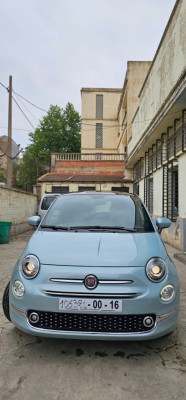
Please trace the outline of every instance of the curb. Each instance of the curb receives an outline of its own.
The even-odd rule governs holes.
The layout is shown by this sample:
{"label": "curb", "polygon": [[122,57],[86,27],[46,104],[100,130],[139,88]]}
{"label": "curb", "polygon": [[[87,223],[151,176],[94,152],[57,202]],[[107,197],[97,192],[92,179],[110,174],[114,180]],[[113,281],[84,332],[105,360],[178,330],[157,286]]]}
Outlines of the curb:
{"label": "curb", "polygon": [[178,260],[182,262],[182,263],[186,265],[186,253],[178,253],[174,254],[174,257]]}

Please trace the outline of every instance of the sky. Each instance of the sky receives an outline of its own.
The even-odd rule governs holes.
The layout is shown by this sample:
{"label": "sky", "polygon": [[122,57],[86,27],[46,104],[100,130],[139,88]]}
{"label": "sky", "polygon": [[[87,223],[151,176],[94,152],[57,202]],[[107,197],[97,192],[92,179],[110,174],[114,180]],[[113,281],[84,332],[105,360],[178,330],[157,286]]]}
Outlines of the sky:
{"label": "sky", "polygon": [[[46,115],[45,111],[40,110],[28,103],[16,94],[17,93],[25,98],[35,105],[47,111],[51,104],[60,106],[63,110],[70,101],[81,115],[81,87],[106,88],[122,88],[124,81],[128,60],[133,61],[152,61],[175,3],[175,0],[0,0],[0,25],[1,29],[0,42],[1,55],[0,68],[0,81],[5,87],[9,87],[9,76],[12,75],[13,83],[14,97],[27,118],[23,115],[15,102],[13,100],[13,123],[12,138],[23,149],[30,144],[28,133],[38,126],[40,120]],[[0,136],[8,135],[8,94],[6,89],[0,84]]]}

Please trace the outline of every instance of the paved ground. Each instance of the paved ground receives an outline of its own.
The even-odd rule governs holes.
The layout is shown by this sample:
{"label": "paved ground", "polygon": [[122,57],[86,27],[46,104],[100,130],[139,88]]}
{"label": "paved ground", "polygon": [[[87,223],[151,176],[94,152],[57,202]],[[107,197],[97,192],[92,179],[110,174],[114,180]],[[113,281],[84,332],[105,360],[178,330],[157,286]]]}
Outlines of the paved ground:
{"label": "paved ground", "polygon": [[[185,400],[186,396],[186,265],[174,259],[178,269],[181,283],[181,304],[178,328],[174,333],[164,338],[148,342],[109,342],[56,340],[44,339],[29,336],[19,331],[5,319],[1,307],[0,311],[0,399],[16,400],[21,399],[26,400],[30,399],[61,400],[130,400],[170,400],[174,399]],[[30,234],[25,234],[7,244],[0,245],[0,279],[1,297],[5,286],[9,279],[13,266],[20,255]],[[167,245],[170,256],[173,257],[178,251]]]}

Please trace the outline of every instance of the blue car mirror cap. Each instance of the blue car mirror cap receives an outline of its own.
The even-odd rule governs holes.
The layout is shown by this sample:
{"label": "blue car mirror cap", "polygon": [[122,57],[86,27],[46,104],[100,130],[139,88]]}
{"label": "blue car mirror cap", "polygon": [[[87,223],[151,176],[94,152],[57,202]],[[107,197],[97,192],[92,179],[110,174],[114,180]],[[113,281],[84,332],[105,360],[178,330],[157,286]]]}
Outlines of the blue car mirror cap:
{"label": "blue car mirror cap", "polygon": [[156,220],[156,224],[158,228],[158,232],[161,233],[162,229],[170,227],[170,226],[172,222],[171,220],[165,217],[158,217]]}
{"label": "blue car mirror cap", "polygon": [[29,225],[37,227],[40,223],[41,221],[41,217],[39,216],[33,216],[29,218],[28,221]]}

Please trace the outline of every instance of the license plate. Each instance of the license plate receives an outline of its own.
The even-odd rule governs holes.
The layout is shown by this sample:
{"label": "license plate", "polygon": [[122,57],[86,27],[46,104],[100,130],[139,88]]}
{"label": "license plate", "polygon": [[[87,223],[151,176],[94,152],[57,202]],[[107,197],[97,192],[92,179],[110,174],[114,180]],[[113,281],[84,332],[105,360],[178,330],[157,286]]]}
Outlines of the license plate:
{"label": "license plate", "polygon": [[101,299],[89,299],[69,298],[60,298],[59,301],[59,310],[63,310],[68,311],[68,310],[75,311],[97,311],[122,312],[122,300]]}

